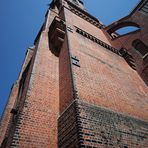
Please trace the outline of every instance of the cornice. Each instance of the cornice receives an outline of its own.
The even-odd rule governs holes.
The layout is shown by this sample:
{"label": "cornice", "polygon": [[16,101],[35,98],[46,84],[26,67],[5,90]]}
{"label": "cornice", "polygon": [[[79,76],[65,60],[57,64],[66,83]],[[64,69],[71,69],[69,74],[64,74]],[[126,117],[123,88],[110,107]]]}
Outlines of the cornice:
{"label": "cornice", "polygon": [[125,60],[132,69],[136,70],[136,66],[135,62],[133,58],[130,54],[126,49],[122,49],[121,47],[121,49],[117,49],[106,43],[95,37],[81,29],[75,26],[76,28],[76,32],[87,38],[92,41],[98,44],[108,50],[121,57],[125,59]]}
{"label": "cornice", "polygon": [[70,2],[71,1],[66,0],[69,6],[69,8],[68,9],[75,14],[88,22],[100,29],[105,25],[103,25],[101,24],[99,20],[90,14],[86,11],[82,9]]}

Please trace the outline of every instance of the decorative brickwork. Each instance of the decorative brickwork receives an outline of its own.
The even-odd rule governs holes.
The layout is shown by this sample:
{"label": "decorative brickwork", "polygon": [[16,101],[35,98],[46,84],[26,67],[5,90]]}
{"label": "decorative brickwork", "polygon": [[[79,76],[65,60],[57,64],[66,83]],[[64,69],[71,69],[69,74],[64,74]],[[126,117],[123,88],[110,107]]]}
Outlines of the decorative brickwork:
{"label": "decorative brickwork", "polygon": [[75,100],[66,110],[61,116],[59,119],[59,124],[58,128],[59,128],[58,134],[59,138],[59,148],[64,148],[69,147],[67,148],[76,147],[81,147],[88,148],[86,147],[93,148],[106,147],[111,148],[115,148],[119,147],[124,148],[143,148],[148,146],[148,123],[139,119],[138,119],[125,115],[110,111],[110,110],[89,104],[85,102],[79,100]]}
{"label": "decorative brickwork", "polygon": [[136,70],[136,67],[135,62],[132,56],[128,53],[126,49],[122,49],[122,47],[120,50],[113,47],[97,38],[88,33],[81,29],[77,27],[76,28],[76,32],[80,34],[94,42],[107,49],[120,56],[124,58],[131,67],[135,70]]}
{"label": "decorative brickwork", "polygon": [[95,37],[81,29],[77,27],[76,28],[76,32],[91,40],[96,43],[100,45],[101,46],[102,46],[107,49],[118,55],[122,55],[118,52],[120,51],[112,47],[106,43]]}
{"label": "decorative brickwork", "polygon": [[69,1],[67,0],[67,3],[68,1],[70,11],[77,15],[78,16],[84,19],[85,20],[98,28],[102,28],[103,26],[99,21],[99,20],[85,11],[81,9]]}
{"label": "decorative brickwork", "polygon": [[77,115],[78,115],[76,111],[76,102],[75,102],[73,103],[72,103],[60,117],[58,121],[58,144],[59,148],[79,148],[78,132],[78,128]]}

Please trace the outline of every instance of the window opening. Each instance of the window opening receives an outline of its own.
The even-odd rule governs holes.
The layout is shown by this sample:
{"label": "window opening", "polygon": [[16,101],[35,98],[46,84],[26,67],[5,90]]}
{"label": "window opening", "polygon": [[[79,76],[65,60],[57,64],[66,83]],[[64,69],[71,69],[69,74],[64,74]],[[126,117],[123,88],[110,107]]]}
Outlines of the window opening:
{"label": "window opening", "polygon": [[132,45],[140,55],[144,58],[148,55],[148,46],[145,45],[141,40],[137,39],[133,41]]}

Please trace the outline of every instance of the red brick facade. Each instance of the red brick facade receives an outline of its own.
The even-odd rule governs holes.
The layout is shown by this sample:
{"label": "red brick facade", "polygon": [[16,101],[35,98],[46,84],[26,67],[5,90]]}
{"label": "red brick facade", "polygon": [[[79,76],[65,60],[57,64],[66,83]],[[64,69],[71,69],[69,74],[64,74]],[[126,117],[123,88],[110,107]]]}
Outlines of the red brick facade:
{"label": "red brick facade", "polygon": [[[108,38],[112,44],[113,45],[117,48],[122,49],[120,48],[125,48],[133,57],[136,64],[136,69],[139,74],[148,86],[148,55],[147,52],[143,58],[140,53],[136,51],[135,47],[133,45],[133,41],[137,39],[141,40],[146,46],[147,49],[148,47],[148,41],[147,43],[148,35],[148,11],[147,13],[148,2],[145,0],[141,0],[141,1],[133,11],[127,16],[115,22],[108,26],[104,29]],[[120,35],[114,38],[110,36],[111,32],[116,31],[117,28],[129,27],[127,26],[132,26],[137,27],[137,30],[123,35]]]}
{"label": "red brick facade", "polygon": [[[35,41],[33,48],[28,49],[26,57],[16,85],[13,88],[1,122],[0,131],[0,142],[2,148],[9,147],[14,148],[16,147],[23,148],[68,148],[91,147],[89,148],[108,147],[139,148],[148,147],[148,125],[147,120],[148,110],[148,101],[147,103],[148,93],[147,82],[148,78],[147,71],[148,61],[147,63],[148,56],[147,52],[142,58],[133,46],[133,41],[140,38],[144,43],[144,47],[148,47],[146,40],[148,36],[147,23],[148,13],[143,12],[147,4],[147,0],[142,0],[130,15],[108,26],[104,26],[94,17],[85,11],[83,4],[81,0],[65,0],[61,1],[57,0],[53,0],[45,17],[45,21]],[[120,28],[128,25],[137,26],[139,30],[120,37],[115,31]],[[126,42],[128,38],[129,42]]]}

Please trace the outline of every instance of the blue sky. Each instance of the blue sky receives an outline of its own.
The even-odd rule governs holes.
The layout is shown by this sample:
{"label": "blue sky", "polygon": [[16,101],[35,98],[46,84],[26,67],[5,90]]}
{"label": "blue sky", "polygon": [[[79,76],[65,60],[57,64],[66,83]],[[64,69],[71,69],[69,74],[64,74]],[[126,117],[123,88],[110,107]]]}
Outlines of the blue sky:
{"label": "blue sky", "polygon": [[[29,46],[33,46],[33,42],[44,20],[44,16],[48,7],[48,5],[52,0],[0,0],[0,52],[1,50],[0,59],[0,65],[1,69],[0,76],[0,117],[2,114],[3,110],[8,98],[12,84],[16,81],[22,64],[24,59],[26,50]],[[85,5],[87,10],[93,15],[106,25],[107,25],[127,15],[135,6],[140,0],[84,0]]]}

